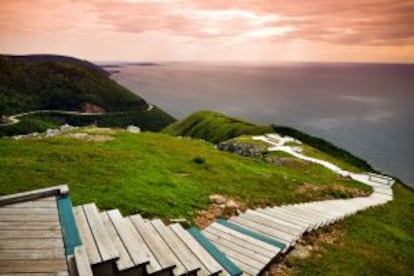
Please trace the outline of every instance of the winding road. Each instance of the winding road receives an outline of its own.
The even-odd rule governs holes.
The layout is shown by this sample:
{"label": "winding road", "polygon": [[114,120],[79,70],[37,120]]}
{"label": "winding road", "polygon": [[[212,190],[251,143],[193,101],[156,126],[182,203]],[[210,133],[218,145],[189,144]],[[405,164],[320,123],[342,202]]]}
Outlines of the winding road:
{"label": "winding road", "polygon": [[[8,122],[0,124],[0,126],[8,126],[16,124],[20,122],[19,118],[30,115],[37,114],[48,113],[57,114],[70,115],[91,116],[107,115],[112,113],[91,113],[75,111],[59,110],[36,110],[32,111],[6,116],[5,120]],[[151,111],[154,107],[152,104],[148,104],[148,109],[147,107],[146,111]]]}

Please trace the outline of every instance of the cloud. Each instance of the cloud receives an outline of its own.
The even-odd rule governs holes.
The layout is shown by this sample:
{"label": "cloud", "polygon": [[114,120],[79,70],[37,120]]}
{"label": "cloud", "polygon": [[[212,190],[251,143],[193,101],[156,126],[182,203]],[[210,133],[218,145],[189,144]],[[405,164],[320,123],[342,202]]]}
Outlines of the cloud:
{"label": "cloud", "polygon": [[[252,0],[246,1],[198,0],[13,0],[0,0],[0,41],[6,38],[15,38],[15,42],[8,43],[8,49],[15,46],[21,38],[48,33],[52,42],[54,36],[76,38],[80,41],[83,37],[94,38],[98,41],[105,41],[104,37],[119,37],[119,41],[137,41],[155,49],[154,43],[168,43],[189,49],[174,49],[174,51],[187,52],[193,49],[195,58],[206,52],[206,47],[215,46],[219,54],[225,49],[231,49],[231,53],[239,53],[243,59],[253,52],[257,58],[266,60],[271,56],[273,60],[285,57],[296,60],[396,60],[401,61],[414,60],[414,15],[414,1],[376,0],[347,0],[337,1],[325,0],[303,1]],[[221,59],[229,55],[221,55],[216,58]]]}

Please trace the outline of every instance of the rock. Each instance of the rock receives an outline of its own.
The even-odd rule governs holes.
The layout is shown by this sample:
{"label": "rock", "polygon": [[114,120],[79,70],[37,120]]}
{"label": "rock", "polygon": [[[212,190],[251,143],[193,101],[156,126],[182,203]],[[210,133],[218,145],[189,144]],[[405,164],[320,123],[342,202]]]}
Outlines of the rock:
{"label": "rock", "polygon": [[225,206],[227,208],[231,208],[238,209],[240,207],[238,203],[231,199],[230,199],[226,201]]}
{"label": "rock", "polygon": [[244,156],[249,157],[260,157],[264,154],[263,153],[267,151],[267,149],[265,146],[253,144],[238,143],[233,141],[224,141],[226,142],[221,142],[217,145],[217,149],[234,153]]}
{"label": "rock", "polygon": [[63,124],[65,125],[60,126],[59,130],[62,132],[70,131],[71,130],[77,128],[75,127],[74,127],[68,124]]}
{"label": "rock", "polygon": [[45,137],[52,137],[57,135],[61,133],[59,129],[47,129],[45,133]]}
{"label": "rock", "polygon": [[128,132],[135,133],[140,133],[140,128],[136,126],[131,125],[126,128],[126,129]]}
{"label": "rock", "polygon": [[226,202],[226,198],[224,196],[216,194],[212,195],[210,195],[209,198],[210,202],[211,202],[215,204],[222,205],[220,204],[225,204]]}
{"label": "rock", "polygon": [[311,256],[310,250],[306,247],[301,245],[296,245],[296,246],[292,252],[290,253],[290,257],[291,256],[298,259],[305,259]]}

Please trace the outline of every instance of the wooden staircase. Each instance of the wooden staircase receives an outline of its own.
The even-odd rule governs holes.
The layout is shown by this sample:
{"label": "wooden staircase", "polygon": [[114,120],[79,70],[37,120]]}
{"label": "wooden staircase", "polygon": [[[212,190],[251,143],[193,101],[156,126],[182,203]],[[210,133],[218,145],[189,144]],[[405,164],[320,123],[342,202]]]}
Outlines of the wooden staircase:
{"label": "wooden staircase", "polygon": [[118,209],[99,212],[94,202],[73,208],[81,239],[85,248],[82,260],[84,264],[86,258],[91,268],[91,275],[219,275],[259,275],[272,263],[294,246],[305,233],[330,224],[373,206],[384,204],[393,199],[391,186],[382,184],[368,197],[320,201],[248,210],[244,213],[226,220],[219,219],[202,231],[195,228],[185,229],[179,224],[165,225],[160,219],[148,220],[137,214],[124,218]]}

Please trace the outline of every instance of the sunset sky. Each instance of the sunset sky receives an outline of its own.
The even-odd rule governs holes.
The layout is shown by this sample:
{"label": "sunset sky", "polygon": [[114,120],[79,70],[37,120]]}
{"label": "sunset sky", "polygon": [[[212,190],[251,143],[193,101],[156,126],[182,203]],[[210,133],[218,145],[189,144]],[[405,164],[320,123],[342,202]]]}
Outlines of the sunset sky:
{"label": "sunset sky", "polygon": [[42,53],[64,54],[96,61],[112,61],[165,60],[273,62],[282,61],[305,61],[414,62],[414,0],[314,0],[310,1],[244,0],[231,1],[223,0],[0,0],[0,53],[15,54]]}

